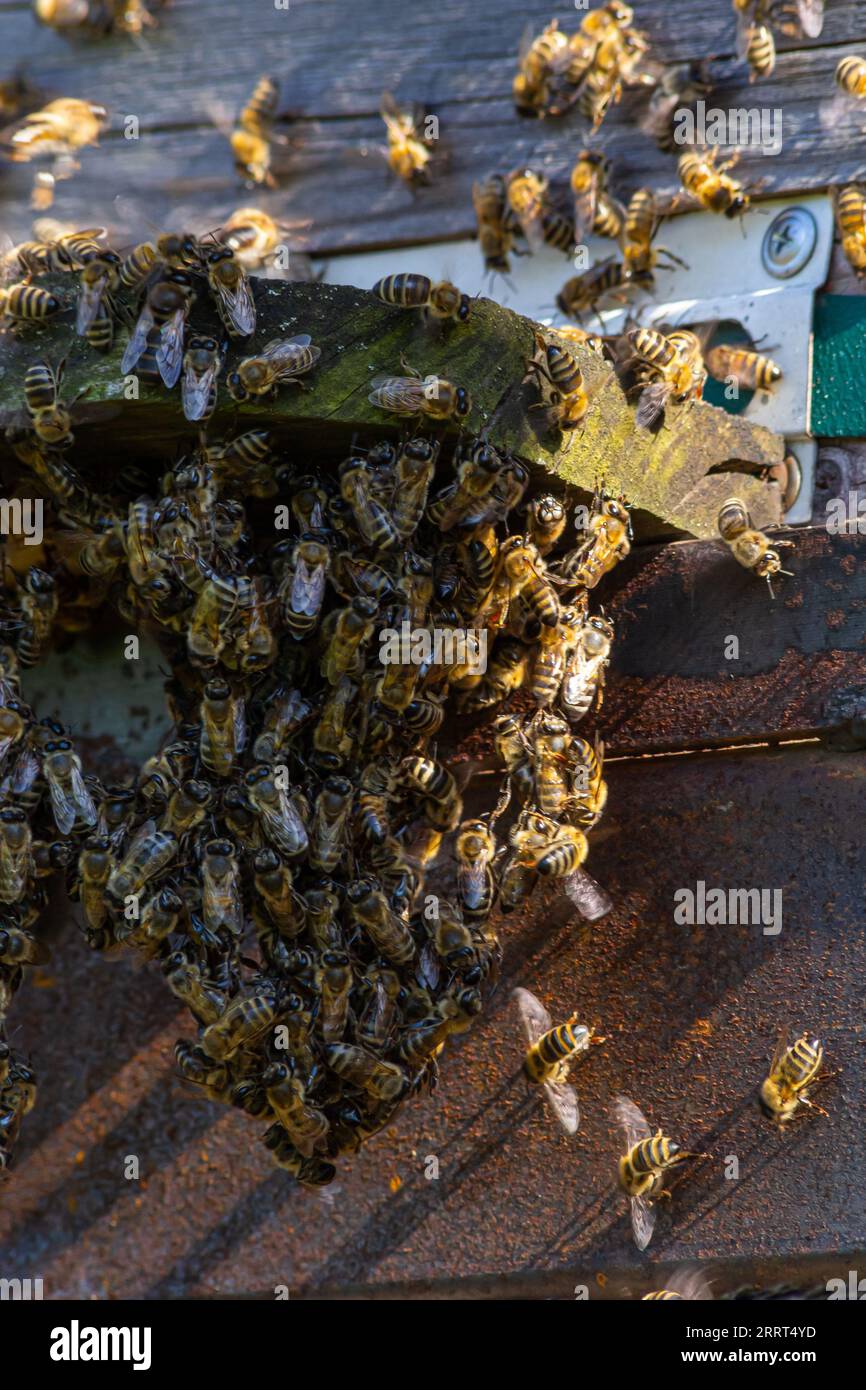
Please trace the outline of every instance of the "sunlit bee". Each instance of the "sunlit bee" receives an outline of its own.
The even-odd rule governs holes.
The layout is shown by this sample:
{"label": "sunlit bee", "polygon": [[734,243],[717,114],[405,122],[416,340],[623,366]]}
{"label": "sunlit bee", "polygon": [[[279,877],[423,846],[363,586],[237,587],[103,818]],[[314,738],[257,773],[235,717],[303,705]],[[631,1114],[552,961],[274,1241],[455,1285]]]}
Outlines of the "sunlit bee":
{"label": "sunlit bee", "polygon": [[783,1030],[777,1044],[767,1077],[761,1085],[759,1099],[763,1113],[781,1126],[790,1122],[798,1113],[800,1106],[809,1107],[824,1115],[828,1113],[809,1099],[810,1089],[818,1084],[827,1074],[821,1071],[824,1053],[822,1045],[817,1038],[810,1040],[805,1032],[790,1045],[787,1041],[787,1030]]}
{"label": "sunlit bee", "polygon": [[272,339],[257,356],[244,358],[227,377],[226,383],[232,398],[240,402],[276,391],[279,385],[303,385],[301,378],[313,368],[321,355],[321,349],[312,344],[309,334],[300,334],[288,339]]}
{"label": "sunlit bee", "polygon": [[0,287],[0,322],[5,318],[19,322],[44,321],[58,313],[63,307],[59,297],[39,287],[24,283],[4,287]]}
{"label": "sunlit bee", "polygon": [[409,184],[427,184],[430,180],[430,164],[432,157],[432,142],[425,133],[426,112],[418,105],[400,108],[390,92],[385,92],[381,98],[380,113],[386,127],[387,143],[386,155],[389,167],[393,173]]}
{"label": "sunlit bee", "polygon": [[424,311],[430,318],[444,321],[451,319],[464,322],[469,318],[470,306],[469,297],[448,281],[433,282],[427,276],[411,273],[399,273],[379,280],[373,287],[373,291],[384,303],[406,309],[418,309]]}
{"label": "sunlit bee", "polygon": [[659,1128],[654,1136],[644,1116],[634,1103],[624,1096],[618,1096],[614,1103],[614,1114],[624,1133],[626,1150],[618,1162],[619,1183],[630,1199],[631,1217],[635,1243],[642,1251],[649,1243],[655,1226],[656,1212],[653,1204],[656,1198],[664,1193],[665,1173],[689,1159],[707,1156],[683,1151],[678,1144],[666,1137]]}
{"label": "sunlit bee", "polygon": [[577,1092],[569,1080],[569,1072],[574,1062],[588,1050],[593,1039],[593,1030],[577,1025],[577,1015],[573,1014],[564,1024],[554,1026],[550,1015],[532,992],[518,987],[512,993],[529,1046],[524,1061],[524,1073],[531,1083],[543,1086],[547,1099],[560,1125],[569,1134],[577,1133],[580,1117]]}
{"label": "sunlit bee", "polygon": [[222,364],[222,355],[218,341],[211,336],[195,335],[189,339],[183,358],[182,401],[185,418],[193,422],[210,418],[216,406],[218,389],[218,379]]}
{"label": "sunlit bee", "polygon": [[254,332],[256,324],[256,308],[249,279],[240,261],[229,246],[219,246],[207,252],[204,260],[209,286],[214,297],[217,309],[226,332],[233,337],[246,337]]}

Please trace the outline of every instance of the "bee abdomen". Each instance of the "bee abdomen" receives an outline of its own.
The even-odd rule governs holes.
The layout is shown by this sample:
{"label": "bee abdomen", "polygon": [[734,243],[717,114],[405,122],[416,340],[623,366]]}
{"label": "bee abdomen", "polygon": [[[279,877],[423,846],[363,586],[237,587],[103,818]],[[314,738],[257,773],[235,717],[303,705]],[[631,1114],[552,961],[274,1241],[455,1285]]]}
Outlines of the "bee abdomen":
{"label": "bee abdomen", "polygon": [[431,280],[423,275],[412,273],[398,273],[379,280],[373,287],[373,293],[386,303],[404,308],[422,308],[428,303],[432,286]]}

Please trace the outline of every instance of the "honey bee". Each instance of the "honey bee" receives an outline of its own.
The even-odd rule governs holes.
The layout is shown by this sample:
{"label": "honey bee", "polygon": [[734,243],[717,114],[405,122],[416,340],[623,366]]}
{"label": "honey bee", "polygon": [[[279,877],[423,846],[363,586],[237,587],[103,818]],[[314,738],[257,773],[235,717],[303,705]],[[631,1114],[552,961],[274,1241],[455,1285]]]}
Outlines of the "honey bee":
{"label": "honey bee", "polygon": [[742,389],[768,391],[783,377],[782,369],[770,358],[747,349],[725,345],[719,345],[704,352],[704,361],[710,375],[722,382],[732,377]]}
{"label": "honey bee", "polygon": [[[517,222],[532,251],[540,249],[545,240],[544,218],[549,208],[548,195],[549,183],[546,177],[528,168],[516,168],[505,178],[506,213]],[[571,245],[575,241],[572,234]]]}
{"label": "honey bee", "polygon": [[264,833],[278,851],[290,858],[306,853],[309,843],[309,837],[301,811],[295,799],[290,797],[284,787],[280,786],[271,765],[263,764],[251,769],[243,779],[251,805],[258,816]]}
{"label": "honey bee", "polygon": [[599,303],[608,297],[624,303],[628,293],[638,282],[623,262],[611,257],[593,265],[587,270],[565,282],[556,298],[557,308],[567,317],[579,317],[588,310],[596,314]]}
{"label": "honey bee", "polygon": [[489,661],[487,670],[476,687],[467,691],[460,699],[460,706],[469,712],[476,713],[500,703],[523,686],[529,672],[530,656],[529,648],[517,641],[508,639],[497,643],[494,653]]}
{"label": "honey bee", "polygon": [[[570,174],[570,185],[574,201],[574,242],[581,245],[590,232],[596,230],[601,210],[601,201],[609,171],[609,159],[600,152],[586,149],[580,152]],[[609,229],[611,216],[615,217],[615,210],[611,204],[604,204],[603,226]],[[607,230],[601,234],[609,235],[611,231]]]}
{"label": "honey bee", "polygon": [[321,355],[321,349],[313,344],[309,335],[301,334],[288,339],[273,339],[255,356],[243,359],[227,377],[227,385],[230,395],[238,402],[276,392],[278,385],[296,385],[307,390],[301,378],[314,367]]}
{"label": "honey bee", "polygon": [[322,1035],[327,1043],[339,1042],[343,1038],[348,1020],[350,995],[353,984],[353,973],[349,956],[343,951],[327,950],[322,953]]}
{"label": "honey bee", "polygon": [[715,213],[722,213],[728,218],[740,216],[750,207],[750,198],[744,187],[727,172],[736,163],[736,155],[720,164],[718,146],[704,152],[689,151],[679,157],[677,168],[682,187],[705,209]]}
{"label": "honey bee", "polygon": [[79,273],[80,284],[76,315],[76,332],[81,336],[86,336],[93,347],[104,341],[104,333],[94,344],[92,330],[97,322],[108,322],[110,331],[113,338],[113,316],[115,312],[114,304],[111,296],[119,281],[120,257],[114,252],[96,247],[87,257]]}
{"label": "honey bee", "polygon": [[40,361],[26,368],[24,383],[24,390],[27,413],[38,440],[55,448],[65,449],[74,442],[71,432],[71,421],[69,412],[59,396],[66,362],[61,362],[55,370],[46,361]]}
{"label": "honey bee", "polygon": [[145,959],[152,959],[160,952],[163,943],[176,930],[184,904],[180,896],[167,886],[152,896],[142,908],[139,920],[121,924],[115,929],[117,939],[137,949]]}
{"label": "honey bee", "polygon": [[712,89],[709,60],[704,59],[685,63],[669,64],[663,69],[640,123],[641,130],[655,140],[660,149],[667,153],[674,153],[678,148],[675,136],[675,125],[676,113],[699,99],[707,97]]}
{"label": "honey bee", "polygon": [[332,776],[325,779],[315,805],[311,831],[309,861],[312,866],[326,872],[333,872],[337,867],[345,851],[344,841],[347,822],[352,806],[354,788],[351,782],[343,776]]}
{"label": "honey bee", "polygon": [[410,185],[426,184],[430,182],[430,163],[432,159],[432,139],[426,132],[429,119],[421,105],[401,109],[390,92],[385,92],[381,98],[380,113],[385,124],[388,144],[386,154],[388,165],[392,172]]}
{"label": "honey bee", "polygon": [[760,1087],[759,1102],[763,1114],[777,1123],[780,1128],[798,1115],[800,1106],[808,1107],[825,1116],[829,1113],[809,1099],[810,1089],[826,1079],[829,1074],[821,1071],[824,1053],[822,1045],[817,1038],[810,1041],[806,1032],[789,1045],[787,1030],[783,1030],[778,1041],[767,1076]]}
{"label": "honey bee", "polygon": [[628,336],[640,365],[639,374],[653,377],[641,393],[636,414],[637,426],[649,428],[657,421],[671,399],[679,402],[700,397],[707,374],[698,336],[688,330],[675,330],[667,335],[649,328],[633,330]]}
{"label": "honey bee", "polygon": [[295,1148],[282,1126],[274,1123],[267,1132],[263,1141],[272,1154],[275,1163],[293,1176],[304,1186],[311,1188],[318,1188],[329,1185],[336,1177],[336,1167],[318,1154],[314,1154],[306,1158]]}
{"label": "honey bee", "polygon": [[252,989],[247,990],[227,1005],[216,1021],[205,1027],[200,1040],[201,1049],[211,1058],[217,1061],[229,1060],[239,1049],[252,1047],[273,1025],[278,1015],[276,994],[272,988]]}
{"label": "honey bee", "polygon": [[382,1100],[396,1100],[403,1096],[408,1086],[408,1078],[402,1067],[394,1063],[384,1061],[363,1047],[342,1042],[325,1044],[324,1055],[327,1066],[339,1076]]}
{"label": "honey bee", "polygon": [[221,348],[216,338],[204,335],[195,335],[190,338],[182,359],[182,401],[185,418],[193,422],[210,418],[216,406],[218,389],[217,383],[223,360]]}
{"label": "honey bee", "polygon": [[32,853],[32,836],[25,812],[19,807],[6,806],[0,809],[0,902],[10,904],[23,901],[33,872]]}
{"label": "honey bee", "polygon": [[231,130],[229,137],[236,170],[248,186],[276,187],[276,180],[271,169],[271,147],[275,140],[273,128],[278,109],[279,95],[276,83],[269,76],[262,76],[258,81],[250,99],[240,112],[235,128]]}
{"label": "honey bee", "polygon": [[9,156],[13,161],[22,162],[45,156],[63,156],[89,145],[97,145],[99,137],[109,120],[105,107],[75,98],[58,98],[42,108],[25,116],[9,136]]}
{"label": "honey bee", "polygon": [[0,324],[8,320],[15,324],[44,321],[61,311],[63,306],[61,300],[51,292],[25,282],[21,282],[7,287],[0,286]]}
{"label": "honey bee", "polygon": [[573,1014],[565,1023],[554,1027],[550,1015],[534,994],[519,986],[512,993],[529,1046],[524,1061],[524,1073],[531,1083],[541,1085],[555,1116],[566,1133],[573,1134],[578,1131],[580,1116],[577,1092],[569,1080],[569,1072],[575,1061],[587,1051],[592,1043],[605,1041],[594,1037],[594,1030],[577,1024],[577,1015]]}
{"label": "honey bee", "polygon": [[842,92],[851,97],[859,99],[866,97],[866,59],[856,55],[847,55],[839,60],[835,72],[835,82]]}
{"label": "honey bee", "polygon": [[419,309],[433,320],[444,321],[451,319],[461,322],[467,321],[470,313],[470,298],[449,281],[432,282],[427,276],[411,273],[400,273],[378,280],[372,290],[384,303],[406,309]]}
{"label": "honey bee", "polygon": [[597,711],[602,705],[605,672],[614,635],[612,624],[602,615],[585,618],[577,630],[574,647],[566,662],[559,693],[560,707],[571,724],[577,723],[587,715],[595,704]]}
{"label": "honey bee", "polygon": [[112,898],[121,903],[129,896],[140,893],[146,883],[169,865],[178,853],[179,843],[175,835],[164,830],[157,830],[154,820],[147,820],[137,831],[122,860],[113,867],[107,882],[107,892]]}
{"label": "honey bee", "polygon": [[766,578],[770,592],[773,597],[772,579],[775,574],[791,576],[791,572],[781,570],[781,559],[778,552],[779,547],[791,547],[795,543],[785,540],[776,540],[772,547],[768,538],[752,526],[748,511],[744,503],[736,497],[731,497],[723,504],[718,516],[718,527],[723,540],[727,543],[738,563],[762,578]]}
{"label": "honey bee", "polygon": [[47,785],[55,823],[61,835],[68,835],[77,822],[91,827],[96,824],[98,817],[96,806],[83,778],[81,762],[68,738],[51,739],[44,744],[42,768]]}
{"label": "honey bee", "polygon": [[183,949],[179,949],[170,953],[162,963],[163,974],[169,989],[189,1007],[194,1017],[205,1027],[215,1025],[223,1015],[227,1004],[225,992],[217,982],[206,979],[201,966],[197,961],[190,959]]}
{"label": "honey bee", "polygon": [[263,1073],[262,1080],[271,1107],[291,1142],[305,1158],[309,1158],[316,1148],[323,1145],[329,1129],[329,1122],[323,1111],[312,1105],[305,1099],[305,1086],[291,1062],[273,1062]]}
{"label": "honey bee", "polygon": [[473,183],[473,205],[476,218],[479,243],[487,272],[507,274],[510,269],[509,254],[513,247],[514,235],[512,227],[506,220],[506,192],[504,179],[499,175],[491,175],[485,181]]}
{"label": "honey bee", "polygon": [[455,845],[455,851],[458,863],[457,876],[457,893],[463,914],[467,921],[484,920],[489,915],[495,895],[495,886],[491,866],[495,856],[496,842],[487,824],[479,820],[464,821],[459,829]]}
{"label": "honey bee", "polygon": [[560,431],[569,431],[578,427],[584,419],[589,409],[590,399],[583,375],[573,354],[567,349],[557,344],[547,342],[542,334],[535,333],[536,353],[527,366],[541,385],[545,398],[540,404],[540,408],[549,410],[552,420]]}
{"label": "honey bee", "polygon": [[240,870],[233,842],[222,838],[209,841],[202,850],[202,910],[206,926],[215,934],[224,929],[235,939],[241,938],[243,924],[243,911],[240,893]]}
{"label": "honey bee", "polygon": [[661,1195],[666,1195],[664,1187],[665,1175],[669,1170],[690,1159],[707,1157],[707,1155],[683,1151],[678,1144],[666,1137],[660,1128],[654,1136],[644,1116],[632,1101],[621,1095],[614,1100],[614,1114],[625,1135],[625,1152],[618,1160],[619,1184],[630,1200],[632,1228],[637,1249],[643,1250],[649,1245],[657,1218],[653,1202]]}
{"label": "honey bee", "polygon": [[750,82],[770,76],[775,69],[776,51],[772,30],[764,24],[755,24],[748,32],[745,56],[750,70]]}
{"label": "honey bee", "polygon": [[183,347],[186,322],[190,309],[194,286],[190,274],[185,270],[169,269],[151,287],[121,360],[121,372],[127,373],[132,371],[148,351],[152,335],[154,340],[154,364],[167,388],[172,390],[181,375],[184,355]]}
{"label": "honey bee", "polygon": [[549,105],[551,83],[555,72],[568,50],[568,39],[558,26],[558,21],[553,19],[541,33],[533,37],[531,24],[526,27],[521,42],[518,57],[518,71],[513,81],[513,94],[515,105],[519,114],[533,117],[543,115]]}
{"label": "honey bee", "polygon": [[426,416],[434,420],[463,419],[471,412],[472,400],[468,390],[434,374],[424,377],[402,359],[403,368],[411,375],[400,377],[381,375],[372,378],[368,400],[372,405],[396,415],[408,417]]}
{"label": "honey bee", "polygon": [[586,589],[593,589],[603,576],[631,552],[631,525],[625,500],[610,497],[602,487],[598,487],[593,497],[585,535],[575,550],[566,555],[558,566],[558,573],[571,583]]}
{"label": "honey bee", "polygon": [[290,225],[277,221],[268,213],[258,207],[242,207],[233,212],[219,230],[217,238],[233,251],[238,262],[248,271],[260,269],[271,264],[280,249],[280,238]]}
{"label": "honey bee", "polygon": [[675,1272],[666,1282],[666,1287],[660,1290],[655,1290],[643,1296],[643,1301],[669,1301],[684,1300],[688,1301],[703,1300],[712,1300],[711,1286],[703,1274],[697,1270],[684,1269]]}
{"label": "honey bee", "polygon": [[652,245],[660,221],[652,191],[643,187],[635,192],[629,202],[622,229],[621,245],[624,263],[632,276],[639,278],[643,287],[651,287],[654,269],[658,266],[669,269],[672,263],[683,267],[684,262],[666,247]]}
{"label": "honey bee", "polygon": [[347,888],[347,898],[353,919],[358,922],[369,937],[378,953],[395,965],[403,965],[413,958],[415,951],[415,943],[409,928],[392,909],[385,895],[372,878],[354,880]]}
{"label": "honey bee", "polygon": [[839,231],[843,253],[858,277],[866,274],[866,195],[859,185],[850,184],[836,191],[834,198],[836,220]]}
{"label": "honey bee", "polygon": [[404,760],[400,770],[411,786],[424,795],[424,813],[428,823],[436,829],[447,830],[455,828],[459,822],[462,811],[462,800],[452,774],[440,763],[426,756],[413,756]]}
{"label": "honey bee", "polygon": [[246,337],[254,332],[256,323],[256,308],[249,279],[241,263],[230,246],[217,246],[205,254],[204,262],[209,286],[213,295],[220,318],[227,333],[232,337]]}

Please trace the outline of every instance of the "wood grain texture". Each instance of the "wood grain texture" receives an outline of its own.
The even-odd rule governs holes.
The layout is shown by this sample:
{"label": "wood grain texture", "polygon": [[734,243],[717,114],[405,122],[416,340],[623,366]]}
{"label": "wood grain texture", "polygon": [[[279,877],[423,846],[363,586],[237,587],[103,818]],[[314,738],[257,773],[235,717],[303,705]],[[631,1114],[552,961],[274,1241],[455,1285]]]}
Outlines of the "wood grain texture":
{"label": "wood grain texture", "polygon": [[[784,565],[795,577],[776,580],[776,600],[771,599],[766,585],[736,563],[723,543],[687,543],[639,550],[615,570],[602,597],[615,622],[616,635],[603,712],[604,737],[611,753],[626,754],[740,743],[794,739],[841,729],[855,711],[843,695],[860,692],[854,703],[866,703],[866,535],[833,535],[817,527],[777,533],[796,545],[784,553]],[[724,654],[732,636],[738,640],[738,657],[729,660]]]}
{"label": "wood grain texture", "polygon": [[[58,189],[57,214],[72,221],[103,220],[140,232],[143,218],[183,214],[198,230],[217,225],[233,207],[250,200],[233,172],[227,143],[212,124],[216,108],[231,117],[264,70],[278,76],[292,144],[282,152],[282,188],[255,197],[272,211],[312,221],[309,245],[322,253],[465,236],[472,231],[471,181],[489,171],[529,163],[564,169],[587,135],[585,123],[576,113],[558,122],[523,121],[514,111],[510,90],[519,40],[527,21],[539,30],[551,17],[546,0],[468,8],[461,0],[446,0],[427,11],[392,0],[292,0],[290,10],[276,10],[271,0],[246,0],[242,13],[232,0],[177,0],[140,44],[123,39],[74,43],[36,25],[26,4],[3,10],[4,53],[53,94],[86,96],[108,105],[114,121],[99,150],[85,151],[81,174]],[[734,15],[726,0],[696,10],[693,0],[674,0],[662,6],[637,6],[637,22],[649,35],[653,53],[661,62],[715,55],[720,81],[710,101],[718,107],[765,106],[783,111],[784,148],[776,158],[746,150],[740,174],[767,194],[807,191],[850,176],[866,162],[863,118],[850,115],[833,129],[822,124],[819,108],[833,95],[832,75],[840,54],[866,40],[864,7],[849,3],[828,6],[824,33],[810,44],[780,38],[777,68],[770,80],[749,85],[743,66],[733,61]],[[415,195],[392,180],[378,151],[384,136],[377,105],[385,87],[428,105],[440,117],[444,168],[437,183]],[[678,190],[674,159],[635,127],[646,98],[628,92],[594,139],[615,161],[615,186],[623,195],[648,182],[668,201]],[[3,172],[0,195],[3,223],[14,238],[28,233],[31,170],[20,166]],[[133,113],[141,122],[140,141],[122,139],[123,117]],[[125,211],[111,207],[115,193],[127,201]],[[578,12],[564,17],[565,28],[577,27]]]}
{"label": "wood grain texture", "polygon": [[[344,458],[356,433],[374,437],[401,432],[406,423],[367,403],[371,380],[380,372],[402,375],[401,357],[425,375],[435,373],[470,389],[474,405],[464,429],[477,434],[483,430],[493,444],[535,466],[541,483],[570,484],[586,498],[600,477],[631,500],[642,535],[656,536],[673,531],[699,536],[713,535],[719,506],[732,489],[729,475],[709,472],[729,463],[759,525],[775,523],[781,517],[778,487],[754,477],[782,459],[783,440],[766,429],[699,402],[668,409],[665,426],[654,433],[636,426],[634,398],[628,399],[606,361],[582,346],[576,350],[592,401],[585,423],[568,437],[550,428],[544,411],[532,412],[538,389],[522,380],[534,348],[535,324],[492,301],[475,299],[469,323],[442,330],[425,324],[420,316],[387,306],[369,292],[341,286],[254,280],[259,322],[253,338],[232,348],[228,371],[238,356],[253,355],[272,338],[308,332],[323,353],[304,390],[284,386],[276,397],[237,407],[224,389],[210,426],[211,438],[256,427],[272,429],[283,448],[298,450],[314,443],[318,460]],[[100,357],[63,321],[39,327],[26,326],[17,338],[8,335],[0,347],[0,428],[15,422],[21,411],[21,385],[27,364],[41,357],[67,360],[64,394],[69,399],[87,387],[87,398],[74,408],[82,422],[77,443],[85,476],[92,476],[91,460],[101,456],[109,474],[118,453],[163,462],[181,445],[194,444],[197,431],[183,419],[179,390],[170,395],[159,386],[142,388],[139,400],[127,400],[120,363],[126,340],[122,331],[112,351]],[[193,326],[219,331],[211,303],[200,300],[189,317]],[[70,275],[40,278],[71,303],[76,282]]]}

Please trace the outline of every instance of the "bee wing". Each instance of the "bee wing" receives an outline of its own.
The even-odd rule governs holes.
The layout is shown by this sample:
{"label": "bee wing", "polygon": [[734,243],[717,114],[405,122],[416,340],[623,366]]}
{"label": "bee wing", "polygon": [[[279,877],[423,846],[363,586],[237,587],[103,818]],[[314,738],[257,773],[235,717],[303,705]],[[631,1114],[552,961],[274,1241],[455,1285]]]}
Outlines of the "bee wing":
{"label": "bee wing", "polygon": [[71,780],[71,787],[72,799],[77,810],[78,817],[86,824],[90,826],[95,825],[98,819],[98,813],[96,805],[87,787],[80,770],[76,767],[72,769]]}
{"label": "bee wing", "polygon": [[370,384],[372,389],[368,395],[368,402],[397,414],[417,414],[422,410],[425,399],[424,382],[414,377],[395,377],[386,375],[374,377]]}
{"label": "bee wing", "polygon": [[624,1131],[626,1147],[628,1150],[635,1144],[650,1137],[652,1132],[645,1117],[638,1107],[627,1097],[621,1095],[614,1098],[613,1109],[615,1118]]}
{"label": "bee wing", "polygon": [[161,328],[159,343],[155,355],[161,378],[168,389],[172,389],[176,385],[181,373],[183,361],[183,346],[186,317],[185,309],[181,308],[177,310]]}
{"label": "bee wing", "polygon": [[486,874],[484,862],[479,858],[468,864],[460,864],[458,868],[458,881],[460,892],[462,897],[474,896],[477,900],[479,895],[483,893],[486,883]]}
{"label": "bee wing", "polygon": [[76,312],[76,332],[79,336],[83,336],[99,316],[102,305],[102,296],[107,284],[107,279],[103,278],[94,284],[89,282],[82,282],[80,286]]}
{"label": "bee wing", "polygon": [[612,910],[613,902],[609,894],[587,873],[581,868],[563,880],[563,887],[570,900],[585,919],[589,921],[595,921],[605,916]]}
{"label": "bee wing", "polygon": [[41,771],[41,762],[33,750],[26,748],[15,762],[11,777],[11,788],[14,795],[21,795],[27,793],[37,780]]}
{"label": "bee wing", "polygon": [[313,616],[318,613],[323,601],[326,583],[325,567],[321,565],[311,569],[299,556],[295,569],[291,592],[290,604],[293,612]]}
{"label": "bee wing", "polygon": [[246,743],[246,723],[244,703],[238,699],[233,706],[233,735],[236,753],[241,753]]}
{"label": "bee wing", "polygon": [[546,1032],[553,1026],[551,1016],[534,994],[520,986],[512,990],[512,997],[517,1005],[518,1013],[528,1041],[532,1046]]}
{"label": "bee wing", "polygon": [[392,93],[387,91],[382,94],[380,105],[380,114],[386,125],[389,137],[401,140],[407,132],[410,123],[406,113],[398,105]]}
{"label": "bee wing", "polygon": [[650,428],[663,412],[672,390],[670,384],[664,381],[650,383],[645,387],[640,396],[636,413],[636,423],[639,427]]}
{"label": "bee wing", "polygon": [[254,332],[256,324],[256,308],[250,283],[247,277],[243,275],[234,291],[216,281],[216,292],[223,306],[227,319],[238,336],[247,337]]}
{"label": "bee wing", "polygon": [[574,1086],[566,1082],[545,1082],[543,1088],[552,1109],[557,1119],[566,1133],[573,1135],[578,1131],[580,1119],[578,1097]]}
{"label": "bee wing", "polygon": [[217,357],[204,373],[199,373],[188,367],[184,367],[182,383],[182,401],[185,418],[190,421],[197,421],[205,416],[209,403],[211,387],[217,378],[221,362]]}
{"label": "bee wing", "polygon": [[598,207],[598,178],[592,178],[589,187],[576,192],[574,196],[574,221],[575,227],[574,240],[576,245],[581,244],[585,238],[592,230]]}
{"label": "bee wing", "polygon": [[121,361],[121,373],[128,373],[133,369],[146,348],[149,333],[154,323],[152,312],[146,302],[139,315]]}
{"label": "bee wing", "polygon": [[49,793],[55,822],[60,835],[68,835],[74,827],[77,815],[76,804],[68,794],[65,787],[54,777],[48,777],[48,783]]}
{"label": "bee wing", "polygon": [[417,975],[420,984],[427,989],[434,990],[438,985],[440,973],[438,959],[433,944],[428,942],[421,950]]}
{"label": "bee wing", "polygon": [[776,1070],[788,1046],[789,1028],[786,1026],[781,1029],[770,1065],[769,1075],[772,1075]]}
{"label": "bee wing", "polygon": [[631,1222],[636,1246],[640,1250],[646,1249],[651,1239],[654,1229],[656,1218],[655,1208],[648,1203],[644,1197],[632,1197],[630,1201],[631,1215]]}
{"label": "bee wing", "polygon": [[684,1299],[696,1301],[711,1301],[713,1297],[710,1284],[703,1273],[699,1270],[687,1267],[674,1273],[671,1278],[665,1280],[665,1288],[680,1295]]}

